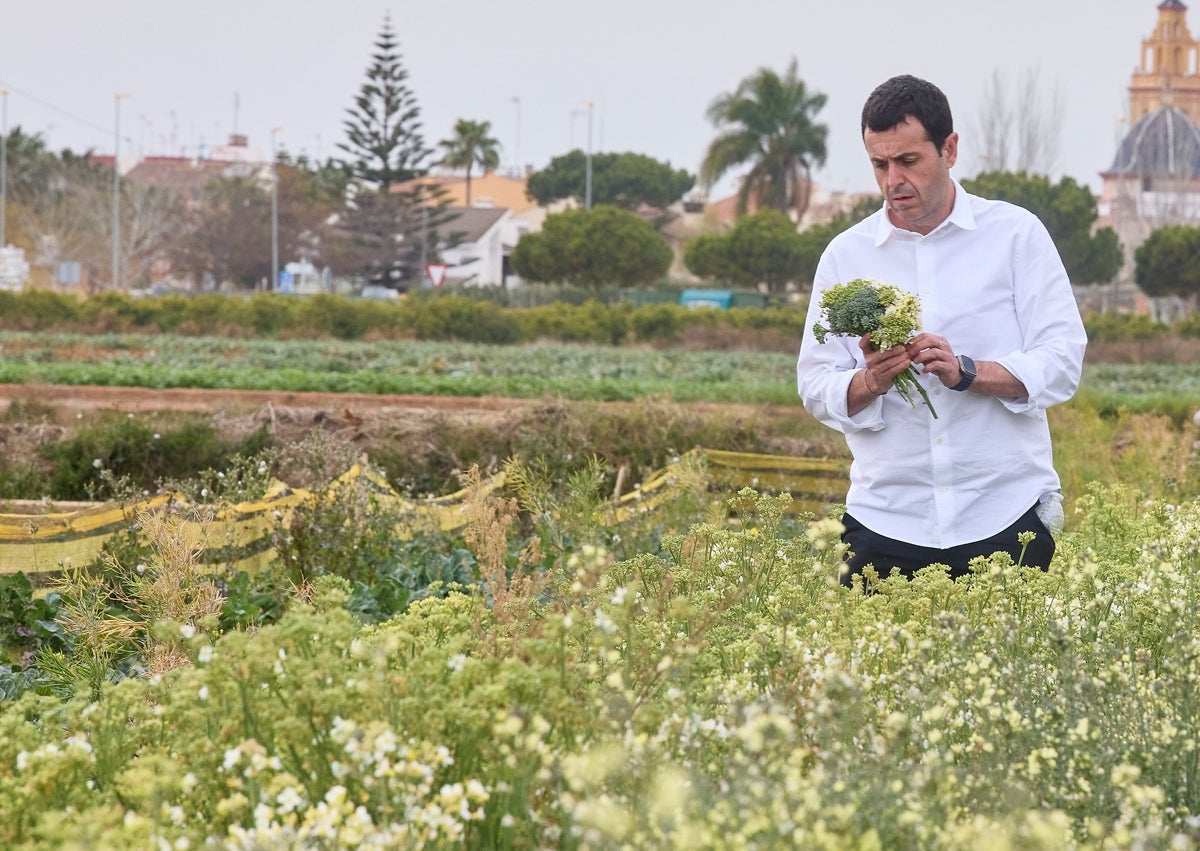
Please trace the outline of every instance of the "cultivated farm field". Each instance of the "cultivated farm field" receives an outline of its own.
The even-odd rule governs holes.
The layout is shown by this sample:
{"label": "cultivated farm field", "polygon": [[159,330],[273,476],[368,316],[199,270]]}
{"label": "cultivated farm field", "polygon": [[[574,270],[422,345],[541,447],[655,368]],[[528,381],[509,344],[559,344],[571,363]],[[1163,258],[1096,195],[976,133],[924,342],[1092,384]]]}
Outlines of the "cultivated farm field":
{"label": "cultivated farm field", "polygon": [[[169,442],[177,456],[208,447],[204,468],[170,470],[197,516],[264,491],[272,475],[326,485],[346,459],[377,457],[393,486],[433,494],[464,485],[465,529],[402,540],[369,491],[344,490],[293,515],[278,531],[279,563],[252,577],[202,569],[174,514],[131,518],[130,532],[95,565],[71,567],[39,593],[13,576],[0,587],[0,623],[9,637],[0,686],[0,843],[11,848],[1123,848],[1194,848],[1200,840],[1200,500],[1194,368],[1089,364],[1081,397],[1051,416],[1071,516],[1051,572],[1029,571],[998,555],[957,583],[934,566],[914,582],[878,581],[871,594],[839,587],[836,515],[796,515],[786,494],[711,492],[702,465],[680,470],[681,497],[627,525],[611,525],[605,507],[625,468],[625,489],[693,445],[822,457],[845,451],[794,403],[794,355],[549,346],[221,341],[209,339],[5,334],[0,341],[9,412],[0,431],[31,460],[7,454],[7,484],[73,482],[108,500],[146,488],[134,475],[164,460],[135,446]],[[164,412],[182,387],[219,391],[186,411]],[[504,470],[510,486],[494,493],[480,486],[486,470]],[[104,395],[69,388],[74,383],[110,385]],[[429,400],[445,394],[475,398],[460,405]]]}

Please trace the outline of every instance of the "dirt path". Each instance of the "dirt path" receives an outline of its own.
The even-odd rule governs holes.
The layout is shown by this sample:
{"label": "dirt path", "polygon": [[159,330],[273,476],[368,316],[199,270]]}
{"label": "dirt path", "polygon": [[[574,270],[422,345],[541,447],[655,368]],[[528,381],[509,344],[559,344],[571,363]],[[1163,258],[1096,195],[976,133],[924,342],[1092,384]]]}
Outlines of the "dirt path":
{"label": "dirt path", "polygon": [[238,414],[261,409],[268,406],[372,413],[378,415],[439,411],[508,411],[520,406],[537,404],[536,400],[524,400],[499,397],[451,397],[276,391],[250,391],[179,388],[162,389],[96,386],[0,384],[0,409],[7,407],[15,400],[45,404],[62,413],[71,413],[110,410],[137,412],[167,411]]}

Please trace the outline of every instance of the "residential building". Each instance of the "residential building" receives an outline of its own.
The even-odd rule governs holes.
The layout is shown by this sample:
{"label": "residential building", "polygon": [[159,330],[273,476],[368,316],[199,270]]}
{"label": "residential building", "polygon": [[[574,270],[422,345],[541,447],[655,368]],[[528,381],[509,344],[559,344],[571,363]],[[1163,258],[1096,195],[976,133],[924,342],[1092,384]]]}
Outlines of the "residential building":
{"label": "residential building", "polygon": [[522,234],[541,230],[547,211],[527,195],[527,179],[491,172],[471,178],[469,206],[467,202],[466,175],[459,173],[437,173],[398,185],[395,191],[407,191],[420,184],[439,187],[443,197],[449,202],[448,211],[456,217],[443,227],[444,236],[450,237],[441,251],[443,261],[448,265],[443,283],[455,285],[496,286],[516,286],[521,281],[510,272],[509,256]]}

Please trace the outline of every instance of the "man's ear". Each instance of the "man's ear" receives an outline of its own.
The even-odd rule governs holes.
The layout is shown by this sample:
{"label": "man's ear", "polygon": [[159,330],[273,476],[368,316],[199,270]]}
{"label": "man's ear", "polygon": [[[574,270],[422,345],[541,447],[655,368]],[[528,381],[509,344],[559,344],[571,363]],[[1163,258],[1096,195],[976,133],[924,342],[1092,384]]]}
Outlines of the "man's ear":
{"label": "man's ear", "polygon": [[958,136],[957,132],[951,132],[946,138],[941,152],[946,162],[948,168],[955,165],[957,158],[957,148]]}

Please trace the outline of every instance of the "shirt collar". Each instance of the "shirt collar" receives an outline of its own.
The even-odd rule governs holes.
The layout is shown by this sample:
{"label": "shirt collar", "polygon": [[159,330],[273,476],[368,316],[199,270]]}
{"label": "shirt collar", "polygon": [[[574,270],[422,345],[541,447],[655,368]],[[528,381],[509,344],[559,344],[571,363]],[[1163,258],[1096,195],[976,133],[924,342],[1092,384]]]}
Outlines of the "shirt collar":
{"label": "shirt collar", "polygon": [[[955,179],[951,179],[955,190],[955,201],[950,213],[928,236],[932,236],[945,228],[950,224],[964,230],[974,230],[976,226],[975,218],[966,193]],[[910,231],[897,227],[890,221],[885,200],[881,213],[875,236],[875,247],[880,246],[890,237],[896,234],[914,234]]]}

